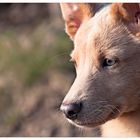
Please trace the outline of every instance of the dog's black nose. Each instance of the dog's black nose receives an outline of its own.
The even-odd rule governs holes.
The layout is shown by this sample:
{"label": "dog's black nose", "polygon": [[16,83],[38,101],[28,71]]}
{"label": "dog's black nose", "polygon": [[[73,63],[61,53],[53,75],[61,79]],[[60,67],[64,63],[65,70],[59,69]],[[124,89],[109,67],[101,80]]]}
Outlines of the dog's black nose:
{"label": "dog's black nose", "polygon": [[80,103],[74,103],[70,104],[62,104],[60,108],[60,110],[64,113],[66,117],[72,120],[75,120],[76,119],[78,114],[81,110],[82,108],[82,104]]}

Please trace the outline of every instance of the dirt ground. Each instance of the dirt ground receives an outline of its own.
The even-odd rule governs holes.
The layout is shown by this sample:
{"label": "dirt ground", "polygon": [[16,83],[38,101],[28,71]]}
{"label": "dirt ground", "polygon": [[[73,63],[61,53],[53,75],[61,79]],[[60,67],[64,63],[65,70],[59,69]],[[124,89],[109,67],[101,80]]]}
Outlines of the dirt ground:
{"label": "dirt ground", "polygon": [[[10,136],[21,137],[62,137],[87,136],[85,137],[93,136],[97,136],[101,135],[99,129],[81,129],[74,126],[69,123],[60,111],[59,108],[62,101],[73,80],[74,76],[73,74],[68,74],[67,72],[67,76],[65,76],[66,74],[54,71],[53,72],[49,72],[49,76],[44,77],[45,83],[43,80],[43,84],[39,84],[35,86],[31,89],[29,90],[25,90],[25,92],[21,100],[21,97],[18,97],[19,100],[20,98],[20,102],[16,101],[16,107],[13,107],[14,110],[20,110],[20,114],[16,120],[10,124],[13,124],[11,125],[1,125],[0,130],[0,134],[1,136],[5,136],[12,137]],[[12,116],[14,116],[14,112],[11,112]]]}

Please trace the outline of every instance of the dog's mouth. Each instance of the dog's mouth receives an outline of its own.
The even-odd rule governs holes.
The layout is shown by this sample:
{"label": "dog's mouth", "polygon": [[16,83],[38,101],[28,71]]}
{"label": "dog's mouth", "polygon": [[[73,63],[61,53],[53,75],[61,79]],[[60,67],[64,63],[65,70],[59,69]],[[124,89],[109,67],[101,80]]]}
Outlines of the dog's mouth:
{"label": "dog's mouth", "polygon": [[79,127],[96,127],[105,123],[110,120],[114,119],[120,116],[121,115],[120,106],[119,108],[118,106],[114,108],[107,116],[108,117],[100,117],[99,115],[99,119],[97,119],[93,121],[94,120],[90,121],[88,119],[83,121],[78,120],[72,121],[70,120],[71,123]]}

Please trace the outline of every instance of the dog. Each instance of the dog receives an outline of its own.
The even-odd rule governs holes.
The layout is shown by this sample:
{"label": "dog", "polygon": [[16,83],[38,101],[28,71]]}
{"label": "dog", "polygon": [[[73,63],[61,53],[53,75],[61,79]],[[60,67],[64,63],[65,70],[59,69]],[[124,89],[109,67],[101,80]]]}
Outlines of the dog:
{"label": "dog", "polygon": [[140,136],[140,4],[136,3],[115,3],[107,5],[97,12],[94,4],[72,3],[60,3],[63,18],[65,22],[66,32],[70,37],[73,40],[74,48],[71,54],[71,61],[74,63],[76,71],[76,78],[68,93],[62,103],[60,108],[70,122],[81,128],[101,126],[102,137],[135,137]]}

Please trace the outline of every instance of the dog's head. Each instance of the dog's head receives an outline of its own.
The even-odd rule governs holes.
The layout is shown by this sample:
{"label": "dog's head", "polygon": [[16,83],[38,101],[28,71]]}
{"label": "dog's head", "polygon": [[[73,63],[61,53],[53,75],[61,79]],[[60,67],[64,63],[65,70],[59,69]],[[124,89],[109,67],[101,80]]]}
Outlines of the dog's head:
{"label": "dog's head", "polygon": [[63,17],[65,21],[66,25],[66,31],[74,43],[74,49],[71,54],[71,61],[73,61],[75,65],[77,75],[75,80],[71,88],[65,98],[61,106],[61,109],[65,114],[68,119],[75,124],[79,126],[96,126],[102,124],[111,119],[118,117],[124,113],[128,113],[135,110],[139,107],[140,93],[140,27],[140,23],[139,19],[140,9],[139,4],[112,4],[107,6],[98,12],[93,16],[93,12],[88,4],[66,4],[62,3],[61,6]]}

